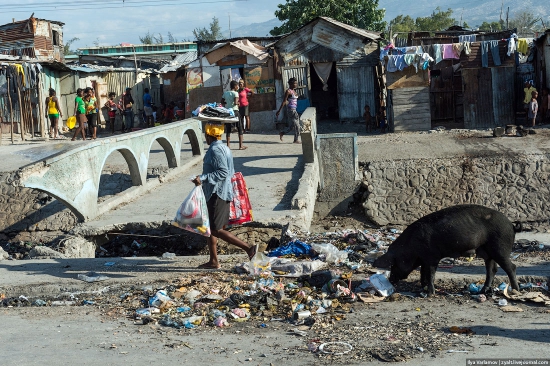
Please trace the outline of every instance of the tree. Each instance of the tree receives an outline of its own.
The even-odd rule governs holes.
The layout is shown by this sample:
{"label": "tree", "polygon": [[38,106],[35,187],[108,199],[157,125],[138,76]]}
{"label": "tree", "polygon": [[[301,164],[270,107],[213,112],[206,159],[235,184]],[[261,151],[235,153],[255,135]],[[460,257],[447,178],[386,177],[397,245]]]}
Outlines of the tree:
{"label": "tree", "polygon": [[210,30],[204,28],[197,28],[192,31],[196,39],[200,41],[213,41],[218,40],[223,38],[220,25],[219,26],[219,21],[217,17],[213,17],[212,21],[209,26]]}
{"label": "tree", "polygon": [[528,11],[523,11],[515,14],[515,16],[510,20],[509,24],[509,28],[512,29],[516,28],[518,35],[529,35],[535,32],[543,30],[541,25],[537,24],[542,19],[536,16],[532,13]]}
{"label": "tree", "polygon": [[63,47],[64,47],[64,55],[70,55],[75,53],[76,52],[70,49],[71,45],[76,41],[79,41],[80,39],[76,37],[73,37],[73,38],[69,40],[66,42],[65,43]]}
{"label": "tree", "polygon": [[383,19],[385,15],[385,9],[378,9],[378,0],[286,0],[286,4],[279,4],[275,16],[284,23],[280,27],[276,27],[270,31],[271,35],[280,35],[292,32],[317,17],[322,16],[330,17],[336,20],[359,28],[377,31],[382,31],[386,28],[386,23]]}
{"label": "tree", "polygon": [[489,22],[484,21],[479,28],[479,30],[489,32],[497,32],[502,30],[502,26],[500,22],[494,21],[489,23]]}
{"label": "tree", "polygon": [[407,33],[411,31],[417,30],[416,24],[414,19],[408,15],[404,16],[399,14],[397,17],[390,21],[389,25],[392,33]]}
{"label": "tree", "polygon": [[156,44],[163,44],[164,42],[162,35],[159,33],[158,32],[158,36],[153,36],[153,38]]}
{"label": "tree", "polygon": [[167,36],[168,38],[168,43],[177,43],[178,41],[178,39],[177,38],[173,36],[173,34],[169,31]]}
{"label": "tree", "polygon": [[447,29],[457,23],[456,19],[452,18],[453,10],[449,8],[447,11],[441,11],[440,7],[437,7],[433,12],[431,16],[425,17],[418,17],[415,22],[417,26],[419,31],[442,31]]}
{"label": "tree", "polygon": [[139,37],[141,44],[153,44],[154,42],[154,34],[152,34],[148,31],[143,37]]}

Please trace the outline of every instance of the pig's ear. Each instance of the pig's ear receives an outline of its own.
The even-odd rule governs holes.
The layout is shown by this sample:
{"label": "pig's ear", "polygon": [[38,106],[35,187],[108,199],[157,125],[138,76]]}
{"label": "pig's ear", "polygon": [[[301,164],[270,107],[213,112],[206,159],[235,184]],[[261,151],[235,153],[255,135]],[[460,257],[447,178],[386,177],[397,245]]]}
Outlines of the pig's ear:
{"label": "pig's ear", "polygon": [[394,259],[392,255],[388,253],[386,253],[380,257],[375,261],[373,265],[378,268],[389,268],[393,265]]}

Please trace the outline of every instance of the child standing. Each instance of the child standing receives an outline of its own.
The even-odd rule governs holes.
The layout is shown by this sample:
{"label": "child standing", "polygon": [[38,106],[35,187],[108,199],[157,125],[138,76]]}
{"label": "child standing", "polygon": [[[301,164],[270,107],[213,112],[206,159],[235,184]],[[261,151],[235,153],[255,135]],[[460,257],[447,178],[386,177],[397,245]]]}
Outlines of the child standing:
{"label": "child standing", "polygon": [[378,123],[382,134],[386,132],[387,123],[386,125],[386,119],[385,110],[386,110],[385,106],[381,106],[380,109],[379,113],[377,117],[378,119]]}
{"label": "child standing", "polygon": [[115,104],[114,99],[116,95],[114,92],[110,92],[109,95],[109,99],[105,104],[105,108],[109,109],[108,110],[108,114],[110,122],[111,128],[113,135],[115,132],[115,126],[116,112],[118,108],[116,102]]}
{"label": "child standing", "polygon": [[371,131],[372,123],[372,116],[370,112],[370,107],[369,105],[365,105],[364,109],[364,113],[363,115],[365,123],[366,131],[368,133],[372,132]]}
{"label": "child standing", "polygon": [[535,90],[532,93],[532,98],[529,104],[528,113],[528,118],[531,123],[532,127],[534,127],[535,126],[538,109],[538,104],[537,100],[538,94]]}

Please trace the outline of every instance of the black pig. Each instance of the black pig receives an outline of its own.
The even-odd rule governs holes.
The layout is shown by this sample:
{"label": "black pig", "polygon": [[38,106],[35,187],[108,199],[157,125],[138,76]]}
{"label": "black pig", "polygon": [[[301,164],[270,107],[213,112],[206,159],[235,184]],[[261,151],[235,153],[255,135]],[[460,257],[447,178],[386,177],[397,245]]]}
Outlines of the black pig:
{"label": "black pig", "polygon": [[490,287],[497,271],[497,264],[507,273],[512,289],[519,290],[516,274],[516,267],[509,259],[514,242],[515,232],[520,230],[513,225],[502,213],[486,207],[477,205],[457,205],[430,214],[421,218],[410,225],[404,231],[389,247],[387,253],[378,258],[373,265],[379,268],[391,268],[390,282],[396,284],[399,280],[404,279],[417,267],[421,265],[421,284],[424,289],[427,285],[428,294],[432,296],[435,292],[434,283],[435,273],[439,262],[442,258],[451,257],[467,256],[474,253],[485,260],[486,270],[486,279],[481,293],[485,293]]}

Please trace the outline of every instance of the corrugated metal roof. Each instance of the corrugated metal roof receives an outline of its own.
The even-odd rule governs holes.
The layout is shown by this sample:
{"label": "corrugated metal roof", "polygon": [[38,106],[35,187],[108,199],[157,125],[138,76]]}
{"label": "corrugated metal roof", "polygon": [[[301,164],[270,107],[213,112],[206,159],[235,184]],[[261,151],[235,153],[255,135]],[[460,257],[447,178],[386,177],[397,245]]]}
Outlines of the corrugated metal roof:
{"label": "corrugated metal roof", "polygon": [[358,35],[363,36],[369,38],[373,40],[377,40],[381,38],[381,33],[358,28],[335,20],[331,18],[327,17],[318,17],[326,21],[336,25],[349,31]]}
{"label": "corrugated metal roof", "polygon": [[177,71],[181,67],[189,64],[197,59],[198,57],[197,51],[191,51],[180,54],[173,60],[169,63],[161,68],[159,72],[162,73]]}
{"label": "corrugated metal roof", "polygon": [[[121,71],[130,72],[134,72],[136,68],[124,68],[122,67],[116,68],[108,66],[100,66],[94,65],[85,64],[78,66],[74,66],[72,65],[68,66],[70,70],[75,71],[88,73],[101,72]],[[151,70],[146,70],[138,69],[138,72],[143,73],[155,73]]]}

